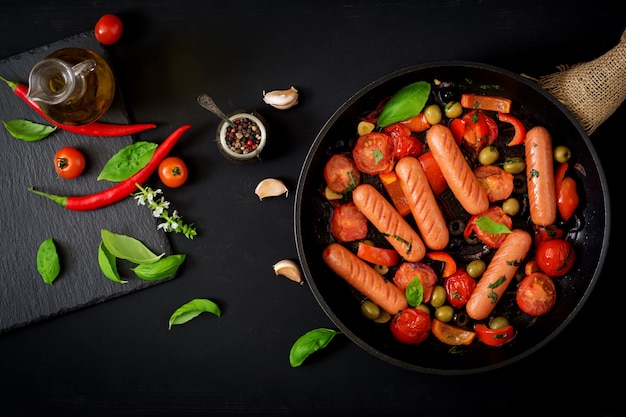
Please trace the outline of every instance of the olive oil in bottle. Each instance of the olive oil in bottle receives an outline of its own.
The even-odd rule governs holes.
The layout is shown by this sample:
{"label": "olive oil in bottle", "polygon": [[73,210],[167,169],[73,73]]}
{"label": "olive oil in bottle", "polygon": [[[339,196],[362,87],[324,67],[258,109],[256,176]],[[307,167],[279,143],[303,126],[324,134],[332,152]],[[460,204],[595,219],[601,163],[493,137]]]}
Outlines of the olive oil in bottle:
{"label": "olive oil in bottle", "polygon": [[90,50],[79,48],[65,48],[53,52],[35,65],[30,73],[28,97],[37,102],[44,113],[57,123],[68,125],[84,125],[100,119],[110,107],[115,95],[115,79],[110,67],[103,57]]}

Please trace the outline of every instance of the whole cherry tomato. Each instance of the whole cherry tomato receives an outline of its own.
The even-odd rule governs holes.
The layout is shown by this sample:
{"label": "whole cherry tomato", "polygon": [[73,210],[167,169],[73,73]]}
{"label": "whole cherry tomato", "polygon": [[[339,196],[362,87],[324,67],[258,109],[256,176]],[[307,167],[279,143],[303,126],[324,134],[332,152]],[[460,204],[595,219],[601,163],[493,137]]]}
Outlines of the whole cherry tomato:
{"label": "whole cherry tomato", "polygon": [[393,170],[394,162],[394,156],[395,150],[393,140],[389,135],[377,132],[373,132],[359,137],[352,153],[354,160],[360,172],[372,175],[389,172]]}
{"label": "whole cherry tomato", "polygon": [[563,239],[553,239],[542,242],[537,248],[535,258],[539,268],[547,275],[551,277],[560,277],[570,272],[574,265],[575,261],[575,252],[570,241]]}
{"label": "whole cherry tomato", "polygon": [[398,312],[393,318],[390,325],[391,331],[395,338],[402,343],[409,344],[418,344],[423,342],[429,335],[431,326],[431,319],[429,314],[422,310],[409,307]]}
{"label": "whole cherry tomato", "polygon": [[464,268],[459,268],[455,273],[444,279],[444,286],[447,298],[449,304],[456,308],[459,308],[465,305],[469,299],[476,286],[476,281],[468,274]]}
{"label": "whole cherry tomato", "polygon": [[521,282],[516,293],[516,301],[520,309],[526,313],[533,316],[539,316],[545,314],[551,310],[555,304],[556,300],[556,288],[552,279],[547,275],[541,272],[533,272],[525,277]]}
{"label": "whole cherry tomato", "polygon": [[159,164],[158,173],[160,178],[164,185],[171,188],[176,188],[182,186],[187,181],[189,173],[186,164],[181,158],[175,157],[167,157]]}
{"label": "whole cherry tomato", "polygon": [[73,147],[68,146],[60,149],[54,154],[55,169],[59,176],[66,179],[72,179],[81,175],[85,167],[86,163],[84,155],[77,149]]}
{"label": "whole cherry tomato", "polygon": [[123,24],[121,20],[117,15],[111,14],[102,15],[95,25],[94,32],[96,39],[101,43],[105,45],[112,45],[119,41],[122,35],[123,29]]}

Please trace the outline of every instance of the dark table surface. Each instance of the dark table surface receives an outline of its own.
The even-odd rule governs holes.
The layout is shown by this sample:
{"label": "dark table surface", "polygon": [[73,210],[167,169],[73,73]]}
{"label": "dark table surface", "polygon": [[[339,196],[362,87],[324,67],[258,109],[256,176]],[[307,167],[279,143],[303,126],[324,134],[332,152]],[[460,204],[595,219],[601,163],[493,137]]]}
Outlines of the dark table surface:
{"label": "dark table surface", "polygon": [[[593,416],[615,416],[623,408],[620,394],[623,358],[618,338],[623,323],[617,307],[621,299],[610,272],[617,269],[618,222],[613,222],[610,246],[603,273],[589,299],[568,327],[539,351],[504,368],[471,375],[445,376],[410,372],[377,359],[346,339],[338,339],[331,349],[297,369],[290,366],[288,356],[292,343],[309,329],[333,326],[308,288],[274,275],[272,265],[280,259],[297,259],[294,235],[294,196],[300,169],[314,137],[336,108],[367,83],[398,69],[427,61],[446,60],[479,61],[536,77],[554,72],[557,66],[592,60],[615,46],[626,27],[626,3],[602,0],[580,5],[570,1],[277,1],[144,1],[1,1],[0,6],[0,60],[91,29],[102,13],[120,14],[126,26],[122,41],[108,49],[132,120],[158,123],[158,129],[138,135],[137,139],[159,141],[180,124],[191,123],[194,131],[175,152],[187,161],[192,175],[184,188],[166,190],[166,196],[186,219],[196,224],[199,234],[194,240],[171,235],[172,248],[189,256],[178,276],[169,282],[0,335],[0,416],[68,415],[95,416],[305,415],[437,415],[446,416],[503,415],[562,415],[585,409]],[[199,107],[194,99],[205,91],[225,110],[256,109],[268,120],[272,139],[261,164],[234,165],[220,155],[213,140],[218,119]],[[625,109],[622,105],[591,137],[603,164],[614,201],[619,183],[611,153],[622,148]],[[168,331],[167,322],[172,311],[192,298],[210,298],[222,307],[221,318],[206,315]],[[292,84],[301,91],[301,104],[288,111],[275,110],[262,102],[262,91],[287,88]],[[282,178],[291,191],[286,197],[260,201],[253,192],[257,182],[266,177]],[[48,212],[51,220],[61,212]],[[14,235],[3,230],[3,239]]]}

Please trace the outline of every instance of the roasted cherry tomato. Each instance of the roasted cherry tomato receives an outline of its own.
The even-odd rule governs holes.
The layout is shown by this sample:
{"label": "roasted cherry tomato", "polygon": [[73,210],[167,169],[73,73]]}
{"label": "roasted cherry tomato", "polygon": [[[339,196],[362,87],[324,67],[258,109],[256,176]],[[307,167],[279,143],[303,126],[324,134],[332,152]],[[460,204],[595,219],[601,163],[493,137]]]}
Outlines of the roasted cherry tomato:
{"label": "roasted cherry tomato", "polygon": [[443,284],[446,291],[447,302],[454,307],[459,308],[465,305],[469,299],[476,286],[476,282],[463,268],[459,268],[455,273],[444,279]]}
{"label": "roasted cherry tomato", "polygon": [[390,324],[391,332],[398,341],[405,344],[417,344],[421,343],[427,338],[430,333],[431,323],[430,315],[423,310],[409,307],[398,312],[393,318]]}
{"label": "roasted cherry tomato", "polygon": [[508,198],[514,190],[514,176],[503,169],[495,165],[481,165],[474,170],[475,175],[487,193],[488,198],[490,202],[502,201]]}
{"label": "roasted cherry tomato", "polygon": [[373,264],[391,267],[397,265],[400,257],[397,250],[378,247],[373,246],[363,242],[359,242],[358,246],[357,255],[360,258]]}
{"label": "roasted cherry tomato", "polygon": [[497,123],[489,116],[482,111],[478,110],[474,110],[467,113],[462,117],[465,127],[463,138],[467,145],[476,152],[478,152],[485,146],[493,144],[496,140],[498,136],[498,130]]}
{"label": "roasted cherry tomato", "polygon": [[458,145],[461,145],[465,131],[465,123],[462,118],[454,118],[449,122],[449,127]]}
{"label": "roasted cherry tomato", "polygon": [[366,237],[368,230],[368,220],[360,211],[352,201],[335,207],[332,214],[330,222],[330,227],[332,235],[340,242],[346,242],[364,239]]}
{"label": "roasted cherry tomato", "polygon": [[474,232],[479,240],[489,247],[494,248],[499,247],[508,234],[506,233],[491,233],[490,230],[484,229],[479,225],[481,217],[486,216],[494,222],[496,223],[500,223],[505,226],[510,230],[512,227],[512,220],[503,210],[501,206],[491,206],[488,210],[480,215],[475,215],[471,217],[467,224],[463,235],[467,238]]}
{"label": "roasted cherry tomato", "polygon": [[393,168],[395,162],[394,157],[395,150],[393,140],[389,135],[377,132],[373,132],[359,137],[352,153],[355,162],[359,171],[368,174],[374,175],[382,173],[390,172]]}
{"label": "roasted cherry tomato", "polygon": [[68,146],[59,149],[54,155],[55,167],[56,171],[60,177],[67,179],[72,179],[81,175],[84,170],[86,163],[84,155],[77,149],[73,147]]}
{"label": "roasted cherry tomato", "polygon": [[556,300],[556,288],[552,279],[547,275],[541,272],[533,272],[525,277],[521,282],[516,293],[516,300],[517,304],[522,311],[533,316],[539,316],[547,313],[554,307]]}
{"label": "roasted cherry tomato", "polygon": [[105,45],[112,45],[119,41],[123,32],[123,24],[121,20],[117,15],[111,14],[102,15],[95,25],[94,32],[96,39],[101,43]]}
{"label": "roasted cherry tomato", "polygon": [[561,217],[565,221],[569,220],[577,208],[579,203],[579,199],[576,181],[572,178],[565,175],[568,169],[568,162],[560,163],[556,171],[555,177],[557,200],[557,207]]}
{"label": "roasted cherry tomato", "polygon": [[360,184],[360,178],[361,174],[358,169],[354,161],[348,156],[341,154],[335,154],[329,159],[324,168],[323,174],[327,185],[331,190],[337,193],[344,194],[353,190],[356,186]]}
{"label": "roasted cherry tomato", "polygon": [[542,242],[537,248],[535,259],[540,269],[547,275],[551,277],[560,277],[570,272],[574,265],[575,261],[575,252],[571,242],[564,239],[553,239]]}
{"label": "roasted cherry tomato", "polygon": [[425,173],[430,186],[435,195],[440,195],[449,187],[443,175],[439,166],[433,156],[432,152],[426,152],[419,156],[418,159]]}
{"label": "roasted cherry tomato", "polygon": [[565,235],[565,231],[561,229],[554,225],[544,226],[534,225],[534,236],[535,246],[538,247],[543,241],[555,239],[562,239]]}
{"label": "roasted cherry tomato", "polygon": [[432,319],[431,330],[434,336],[443,343],[450,345],[470,345],[476,336],[475,332],[458,327],[441,321],[437,319]]}
{"label": "roasted cherry tomato", "polygon": [[394,156],[396,160],[398,160],[406,156],[419,156],[423,149],[423,145],[421,141],[415,137],[411,135],[411,130],[401,123],[396,123],[384,128],[383,132],[392,138],[394,145]]}
{"label": "roasted cherry tomato", "polygon": [[513,339],[515,335],[515,331],[513,326],[509,324],[510,325],[497,329],[492,329],[484,324],[480,323],[476,324],[474,329],[476,333],[478,340],[485,344],[489,346],[499,346],[508,342]]}
{"label": "roasted cherry tomato", "polygon": [[182,186],[187,181],[189,173],[185,162],[180,158],[171,156],[166,158],[159,164],[158,173],[163,184],[171,188],[176,188]]}
{"label": "roasted cherry tomato", "polygon": [[396,285],[399,288],[404,292],[409,284],[414,278],[418,278],[421,282],[423,290],[422,302],[425,303],[430,301],[432,293],[437,281],[437,275],[431,267],[423,263],[403,262],[397,270],[394,276],[393,281]]}

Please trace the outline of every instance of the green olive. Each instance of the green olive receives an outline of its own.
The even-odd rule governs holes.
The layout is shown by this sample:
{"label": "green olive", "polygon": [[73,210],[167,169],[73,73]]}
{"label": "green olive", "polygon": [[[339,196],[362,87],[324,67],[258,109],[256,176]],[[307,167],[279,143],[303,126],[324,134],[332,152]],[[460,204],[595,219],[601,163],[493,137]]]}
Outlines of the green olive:
{"label": "green olive", "polygon": [[444,112],[445,116],[452,119],[461,116],[463,109],[460,103],[455,101],[454,101],[447,103],[444,108]]}
{"label": "green olive", "polygon": [[429,314],[430,316],[430,310],[428,306],[426,304],[422,303],[414,307],[417,308],[415,309],[421,310]]}
{"label": "green olive", "polygon": [[374,322],[379,323],[386,323],[390,321],[391,319],[391,315],[387,312],[383,310],[381,310],[381,313],[379,317],[375,319],[374,318]]}
{"label": "green olive", "polygon": [[379,306],[370,300],[365,300],[361,305],[361,311],[364,316],[371,320],[373,320],[377,319],[380,315],[381,314],[381,310]]}
{"label": "green olive", "polygon": [[568,147],[564,145],[560,145],[556,147],[555,147],[553,152],[554,154],[554,158],[557,162],[562,163],[569,161],[572,155],[571,149]]}
{"label": "green olive", "polygon": [[486,262],[480,259],[478,259],[471,261],[466,267],[466,271],[471,277],[475,279],[479,278],[483,274],[486,269]]}
{"label": "green olive", "polygon": [[436,285],[434,288],[432,293],[430,302],[431,306],[436,308],[440,307],[445,303],[446,299],[446,292],[444,287],[440,285]]}
{"label": "green olive", "polygon": [[510,216],[514,216],[518,214],[520,209],[520,204],[519,202],[516,198],[512,197],[505,200],[502,205],[502,210],[503,208],[504,213]]}
{"label": "green olive", "polygon": [[424,114],[429,124],[434,125],[440,123],[442,118],[442,113],[440,107],[436,104],[431,104],[424,109]]}
{"label": "green olive", "polygon": [[499,153],[498,149],[494,146],[486,146],[479,152],[478,157],[478,161],[483,165],[490,165],[496,162],[499,157]]}
{"label": "green olive", "polygon": [[435,318],[443,322],[447,322],[451,321],[454,317],[454,308],[449,305],[443,305],[435,310]]}
{"label": "green olive", "polygon": [[493,318],[489,324],[489,328],[493,330],[496,330],[504,328],[508,326],[509,322],[507,318],[503,316],[498,316]]}
{"label": "green olive", "polygon": [[507,159],[503,164],[503,169],[507,172],[512,173],[510,174],[516,175],[521,173],[525,170],[526,166],[524,160],[519,158],[510,158],[512,159]]}

